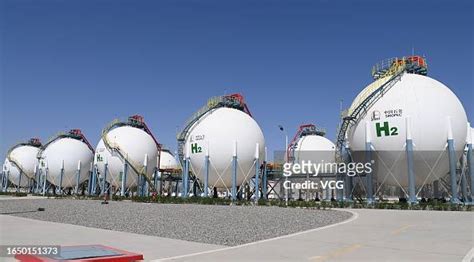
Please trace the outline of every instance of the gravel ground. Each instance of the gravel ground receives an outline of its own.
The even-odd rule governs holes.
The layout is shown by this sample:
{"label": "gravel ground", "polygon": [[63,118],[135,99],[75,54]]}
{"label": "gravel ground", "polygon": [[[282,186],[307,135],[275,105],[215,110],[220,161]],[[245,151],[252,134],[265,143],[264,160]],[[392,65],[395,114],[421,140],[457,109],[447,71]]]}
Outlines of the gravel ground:
{"label": "gravel ground", "polygon": [[[118,202],[111,202],[107,205],[102,205],[101,201],[85,200],[43,199],[39,200],[12,200],[0,201],[0,213],[40,220],[71,224],[120,231],[199,242],[212,244],[232,246],[252,242],[311,229],[343,221],[351,217],[349,212],[330,210],[313,210],[289,208],[244,206],[222,206],[183,204],[169,204]],[[30,212],[38,209],[40,206],[46,209],[42,212]]]}

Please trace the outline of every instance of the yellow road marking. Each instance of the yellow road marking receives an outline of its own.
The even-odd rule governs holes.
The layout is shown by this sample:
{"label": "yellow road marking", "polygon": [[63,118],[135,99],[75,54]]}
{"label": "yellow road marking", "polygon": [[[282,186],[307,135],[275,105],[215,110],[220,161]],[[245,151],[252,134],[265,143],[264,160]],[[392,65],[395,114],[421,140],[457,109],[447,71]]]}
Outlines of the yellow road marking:
{"label": "yellow road marking", "polygon": [[398,235],[403,232],[410,227],[414,226],[412,225],[405,225],[401,227],[393,231],[392,230],[392,235]]}
{"label": "yellow road marking", "polygon": [[338,257],[345,254],[352,252],[362,247],[362,245],[358,244],[353,244],[353,245],[346,247],[340,248],[333,251],[324,256],[314,256],[309,258],[309,260],[313,261],[317,261],[320,262],[325,261],[329,259]]}

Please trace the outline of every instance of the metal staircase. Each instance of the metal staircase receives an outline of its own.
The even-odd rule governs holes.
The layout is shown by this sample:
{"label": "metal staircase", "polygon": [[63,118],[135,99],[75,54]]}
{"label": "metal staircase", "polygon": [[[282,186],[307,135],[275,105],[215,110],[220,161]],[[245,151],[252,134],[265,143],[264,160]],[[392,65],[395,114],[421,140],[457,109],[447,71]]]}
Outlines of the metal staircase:
{"label": "metal staircase", "polygon": [[[117,143],[114,143],[109,140],[107,135],[112,129],[117,128],[123,126],[130,126],[142,129],[151,136],[155,143],[157,147],[158,153],[158,161],[157,166],[160,171],[160,163],[161,156],[162,146],[157,140],[152,133],[144,121],[143,116],[135,115],[128,118],[128,122],[124,122],[119,120],[115,120],[110,123],[107,127],[103,129],[101,137],[107,150],[117,153],[120,158],[127,163],[128,166],[138,175],[142,175],[150,185],[154,184],[151,178],[147,176],[144,165],[135,162],[129,158],[127,154],[123,151]],[[156,188],[151,187],[153,191]]]}
{"label": "metal staircase", "polygon": [[350,127],[356,125],[367,112],[375,102],[377,102],[383,94],[387,92],[401,77],[405,73],[409,73],[425,75],[427,74],[427,65],[425,59],[419,56],[407,56],[409,57],[395,58],[388,59],[375,65],[372,69],[372,75],[375,81],[376,80],[387,78],[387,80],[371,93],[366,96],[355,108],[346,115],[342,115],[342,120],[338,132],[336,144],[336,162],[344,162],[342,152],[344,145],[346,134]]}
{"label": "metal staircase", "polygon": [[240,110],[252,116],[246,104],[245,104],[243,96],[239,94],[232,94],[228,95],[210,98],[205,106],[201,108],[191,117],[186,121],[184,127],[181,132],[177,135],[178,147],[178,155],[181,163],[184,158],[184,147],[187,136],[192,126],[201,119],[201,117],[210,111],[217,108],[224,107],[232,108]]}

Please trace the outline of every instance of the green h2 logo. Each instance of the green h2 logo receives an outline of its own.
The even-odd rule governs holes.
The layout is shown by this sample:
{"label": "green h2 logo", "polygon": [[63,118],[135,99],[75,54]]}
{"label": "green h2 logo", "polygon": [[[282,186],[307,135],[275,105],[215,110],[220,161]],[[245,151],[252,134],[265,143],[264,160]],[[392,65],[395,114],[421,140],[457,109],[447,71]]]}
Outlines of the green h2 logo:
{"label": "green h2 logo", "polygon": [[383,127],[380,122],[378,123],[376,123],[376,131],[377,137],[386,136],[397,136],[398,134],[398,128],[396,127],[390,127],[389,122],[385,121],[384,123],[383,121]]}
{"label": "green h2 logo", "polygon": [[191,152],[192,154],[196,153],[200,153],[202,152],[202,148],[200,145],[199,147],[197,143],[193,143],[192,145],[191,143]]}

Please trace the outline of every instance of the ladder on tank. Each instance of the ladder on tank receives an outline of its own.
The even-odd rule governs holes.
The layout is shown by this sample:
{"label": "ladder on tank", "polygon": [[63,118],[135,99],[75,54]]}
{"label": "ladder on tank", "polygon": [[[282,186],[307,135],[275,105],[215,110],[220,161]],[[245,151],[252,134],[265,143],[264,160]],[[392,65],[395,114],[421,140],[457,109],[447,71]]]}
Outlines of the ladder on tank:
{"label": "ladder on tank", "polygon": [[336,162],[344,162],[342,152],[346,138],[346,134],[350,127],[358,123],[363,116],[365,115],[372,105],[376,102],[398,81],[405,72],[410,73],[423,75],[427,75],[427,66],[424,58],[417,56],[410,56],[408,57],[387,59],[385,61],[374,66],[372,70],[372,75],[375,80],[389,77],[388,80],[383,83],[374,91],[366,97],[363,101],[359,103],[355,109],[350,112],[350,115],[342,116],[342,121],[338,131],[336,143],[336,151],[335,156]]}

